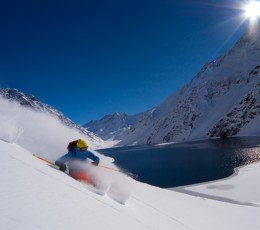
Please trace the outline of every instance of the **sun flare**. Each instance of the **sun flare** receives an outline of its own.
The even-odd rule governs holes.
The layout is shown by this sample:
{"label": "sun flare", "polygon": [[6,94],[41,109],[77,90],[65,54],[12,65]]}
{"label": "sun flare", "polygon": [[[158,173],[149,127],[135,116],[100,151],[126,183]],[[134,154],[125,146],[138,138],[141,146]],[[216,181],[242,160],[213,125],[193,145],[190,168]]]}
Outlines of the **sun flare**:
{"label": "sun flare", "polygon": [[245,7],[245,13],[246,17],[253,19],[256,19],[260,14],[260,2],[258,1],[252,1],[248,3]]}

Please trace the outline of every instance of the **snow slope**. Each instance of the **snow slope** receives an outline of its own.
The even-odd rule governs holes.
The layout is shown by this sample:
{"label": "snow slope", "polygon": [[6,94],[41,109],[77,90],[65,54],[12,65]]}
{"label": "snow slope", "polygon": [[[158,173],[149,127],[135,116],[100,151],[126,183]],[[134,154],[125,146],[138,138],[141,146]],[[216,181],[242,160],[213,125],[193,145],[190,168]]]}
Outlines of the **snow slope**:
{"label": "snow slope", "polygon": [[[193,196],[159,188],[137,182],[127,177],[128,182],[132,181],[134,187],[131,195],[124,205],[116,201],[108,195],[101,196],[90,190],[87,186],[52,168],[33,156],[31,152],[16,144],[0,141],[0,179],[1,183],[0,198],[0,229],[11,230],[58,229],[66,230],[75,229],[79,230],[84,229],[147,229],[206,230],[210,229],[237,230],[241,229],[256,230],[260,229],[260,222],[259,217],[260,207],[256,206],[259,201],[259,190],[260,186],[258,182],[260,164],[254,165],[250,177],[252,182],[256,187],[255,194],[256,200],[250,198],[250,204],[255,203],[256,205],[241,205]],[[122,195],[118,185],[117,196]],[[126,180],[120,182],[123,187]],[[239,183],[244,183],[243,177]]]}

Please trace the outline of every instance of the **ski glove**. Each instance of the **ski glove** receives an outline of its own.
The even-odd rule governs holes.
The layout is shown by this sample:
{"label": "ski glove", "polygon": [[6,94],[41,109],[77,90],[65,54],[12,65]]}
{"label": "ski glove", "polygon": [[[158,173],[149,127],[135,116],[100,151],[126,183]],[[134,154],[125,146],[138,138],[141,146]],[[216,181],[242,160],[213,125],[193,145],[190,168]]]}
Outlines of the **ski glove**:
{"label": "ski glove", "polygon": [[98,166],[99,162],[99,160],[94,161],[92,163],[93,165]]}

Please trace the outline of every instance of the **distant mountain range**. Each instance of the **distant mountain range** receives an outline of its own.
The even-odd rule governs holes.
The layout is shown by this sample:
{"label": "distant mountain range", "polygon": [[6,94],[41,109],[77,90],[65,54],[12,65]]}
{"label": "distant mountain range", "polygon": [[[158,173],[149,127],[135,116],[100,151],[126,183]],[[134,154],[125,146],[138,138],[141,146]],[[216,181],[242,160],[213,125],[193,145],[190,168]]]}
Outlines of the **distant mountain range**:
{"label": "distant mountain range", "polygon": [[24,93],[16,89],[6,88],[2,88],[4,89],[0,89],[0,95],[4,98],[15,102],[20,104],[21,106],[26,107],[33,110],[41,112],[46,113],[58,118],[61,122],[62,123],[67,126],[77,130],[90,138],[93,142],[100,143],[102,142],[101,138],[97,136],[83,127],[74,123],[74,122],[65,116],[64,114],[53,107],[40,101],[34,96],[33,95]]}
{"label": "distant mountain range", "polygon": [[260,29],[257,23],[253,27],[249,27],[246,32],[233,48],[217,59],[205,65],[192,81],[176,92],[156,107],[148,111],[131,116],[125,114],[115,113],[111,115],[107,115],[101,119],[96,121],[91,121],[83,126],[93,132],[105,140],[118,140],[118,145],[149,144],[154,144],[212,138],[223,138],[242,135],[260,135]]}

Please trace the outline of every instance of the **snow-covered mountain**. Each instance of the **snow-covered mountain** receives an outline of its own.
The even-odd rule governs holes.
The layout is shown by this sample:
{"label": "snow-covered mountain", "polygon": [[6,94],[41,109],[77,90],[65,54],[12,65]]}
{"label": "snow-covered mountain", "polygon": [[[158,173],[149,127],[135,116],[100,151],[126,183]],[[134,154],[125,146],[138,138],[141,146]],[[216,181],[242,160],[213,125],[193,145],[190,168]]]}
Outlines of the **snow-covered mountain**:
{"label": "snow-covered mountain", "polygon": [[0,140],[4,140],[4,141],[17,144],[37,155],[39,155],[49,160],[54,161],[59,157],[67,153],[67,146],[70,141],[81,138],[85,140],[89,145],[91,150],[109,147],[103,140],[85,129],[79,127],[67,118],[60,112],[52,107],[45,104],[36,99],[34,96],[23,93],[13,89],[1,89],[0,92]]}
{"label": "snow-covered mountain", "polygon": [[4,98],[17,103],[24,107],[31,109],[35,111],[46,113],[57,118],[61,121],[61,123],[80,132],[84,135],[85,135],[89,138],[94,142],[100,143],[104,141],[103,140],[85,128],[81,126],[76,124],[62,113],[53,107],[40,101],[34,96],[30,94],[24,93],[16,89],[6,88],[2,88],[4,89],[0,89],[0,95]]}
{"label": "snow-covered mountain", "polygon": [[[258,24],[254,24],[249,26],[246,32],[233,48],[217,59],[205,65],[192,81],[176,92],[156,107],[146,112],[132,116],[128,116],[125,114],[110,115],[103,118],[99,121],[94,121],[90,122],[85,125],[89,130],[94,132],[104,139],[115,139],[119,140],[118,145],[147,144],[154,144],[166,142],[175,142],[216,137],[224,137],[244,135],[260,135],[260,130],[256,128],[260,125],[260,52],[260,28]],[[110,125],[111,119],[113,120],[113,125]],[[128,120],[134,121],[131,125]]]}
{"label": "snow-covered mountain", "polygon": [[109,115],[104,116],[101,120],[95,121],[91,121],[84,125],[82,126],[88,129],[91,129],[91,131],[101,137],[101,135],[104,140],[114,139],[112,140],[120,140],[124,137],[126,133],[130,133],[132,131],[131,129],[142,117],[142,113],[136,115],[130,116],[125,113],[121,114],[117,112],[116,113]]}

